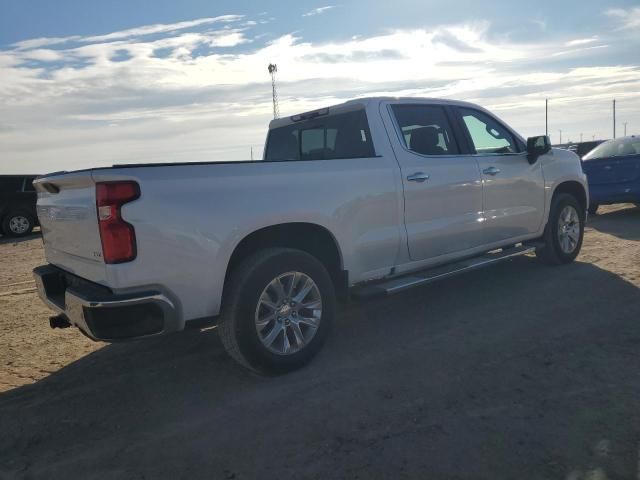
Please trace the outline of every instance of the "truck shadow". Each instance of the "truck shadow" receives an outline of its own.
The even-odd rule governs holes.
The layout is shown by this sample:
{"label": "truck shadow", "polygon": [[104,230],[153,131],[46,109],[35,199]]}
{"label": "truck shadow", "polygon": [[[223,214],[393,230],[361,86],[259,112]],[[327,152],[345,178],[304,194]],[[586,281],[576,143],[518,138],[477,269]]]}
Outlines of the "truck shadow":
{"label": "truck shadow", "polygon": [[[137,342],[108,345],[36,383],[0,395],[0,452],[0,473],[39,477],[146,478],[333,478],[356,465],[360,478],[422,477],[426,470],[435,478],[450,476],[487,478],[562,478],[572,470],[599,465],[614,478],[631,478],[635,473],[640,416],[637,401],[640,396],[640,290],[620,277],[591,264],[579,263],[553,269],[525,256],[497,266],[413,290],[394,297],[350,304],[339,314],[331,339],[312,364],[289,375],[270,378],[257,376],[237,366],[225,354],[214,330],[191,332]],[[605,455],[594,454],[591,447],[604,439],[611,444]],[[273,463],[285,446],[287,453],[282,462]]]}
{"label": "truck shadow", "polygon": [[609,211],[602,211],[597,215],[590,216],[587,226],[601,232],[610,234],[622,239],[631,240],[640,240],[640,208],[629,205],[629,208],[622,208]]}
{"label": "truck shadow", "polygon": [[21,243],[27,241],[32,240],[36,238],[41,237],[41,233],[39,229],[26,236],[22,237],[10,237],[0,234],[0,245],[5,244],[10,244]]}

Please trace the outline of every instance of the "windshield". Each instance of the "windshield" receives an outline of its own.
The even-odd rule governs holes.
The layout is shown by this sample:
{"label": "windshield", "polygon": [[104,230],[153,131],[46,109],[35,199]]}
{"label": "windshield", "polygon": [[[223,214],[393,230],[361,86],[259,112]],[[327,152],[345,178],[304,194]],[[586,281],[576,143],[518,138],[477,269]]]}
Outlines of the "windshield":
{"label": "windshield", "polygon": [[640,154],[640,137],[627,137],[608,141],[595,148],[583,157],[583,160],[593,160],[602,158]]}

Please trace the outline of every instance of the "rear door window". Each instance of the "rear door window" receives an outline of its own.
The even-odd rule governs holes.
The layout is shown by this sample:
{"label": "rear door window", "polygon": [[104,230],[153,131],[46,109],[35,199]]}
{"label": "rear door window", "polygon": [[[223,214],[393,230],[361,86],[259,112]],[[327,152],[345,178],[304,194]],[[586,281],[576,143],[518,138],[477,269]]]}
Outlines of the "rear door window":
{"label": "rear door window", "polygon": [[3,177],[5,178],[0,177],[0,192],[5,193],[12,193],[21,192],[23,187],[24,178],[20,177]]}
{"label": "rear door window", "polygon": [[458,154],[459,150],[443,107],[434,105],[392,105],[392,110],[401,132],[405,147],[409,150],[422,155],[447,155]]}
{"label": "rear door window", "polygon": [[366,115],[364,110],[356,111],[316,118],[273,129],[270,131],[265,156],[265,161],[318,160],[360,158],[366,158],[375,156],[373,145]]}

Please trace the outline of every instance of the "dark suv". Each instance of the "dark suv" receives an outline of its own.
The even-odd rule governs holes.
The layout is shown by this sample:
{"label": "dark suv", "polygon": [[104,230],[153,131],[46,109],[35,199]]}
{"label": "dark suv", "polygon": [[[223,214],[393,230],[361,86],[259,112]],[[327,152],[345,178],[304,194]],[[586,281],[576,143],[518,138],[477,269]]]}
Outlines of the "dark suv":
{"label": "dark suv", "polygon": [[0,225],[2,233],[8,236],[18,237],[30,234],[37,223],[36,207],[37,195],[32,184],[33,180],[37,177],[34,175],[0,175]]}

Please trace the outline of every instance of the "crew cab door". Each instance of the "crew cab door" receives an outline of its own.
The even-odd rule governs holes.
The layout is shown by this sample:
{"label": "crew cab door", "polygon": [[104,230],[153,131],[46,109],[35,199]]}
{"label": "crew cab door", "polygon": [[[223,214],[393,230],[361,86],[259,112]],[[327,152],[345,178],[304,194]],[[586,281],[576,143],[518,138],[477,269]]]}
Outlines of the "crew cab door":
{"label": "crew cab door", "polygon": [[483,243],[488,245],[529,235],[538,232],[543,222],[545,202],[544,180],[541,162],[536,162],[532,165],[528,162],[525,147],[507,127],[487,112],[467,107],[453,107],[456,113],[458,126],[463,132],[469,153],[478,163],[481,174],[483,190]]}
{"label": "crew cab door", "polygon": [[[640,154],[627,154],[625,155],[587,159],[582,162],[583,170],[588,177],[589,183],[593,185],[600,185],[612,183],[618,183],[622,184],[635,181],[640,178]],[[640,140],[638,143],[640,149]]]}
{"label": "crew cab door", "polygon": [[383,102],[381,108],[393,148],[401,170],[405,203],[404,214],[410,260],[423,260],[466,250],[482,244],[482,188],[478,164],[473,157],[460,155],[460,149],[445,105],[425,103]]}

